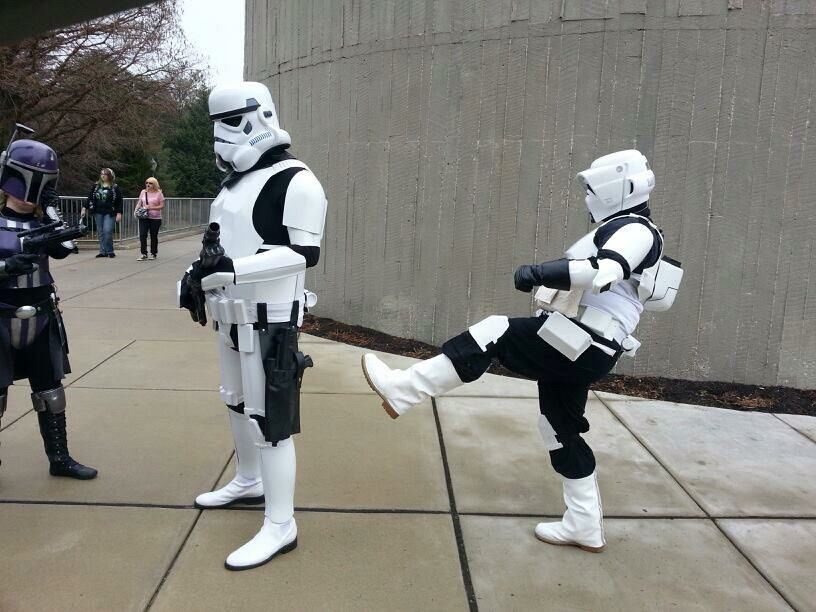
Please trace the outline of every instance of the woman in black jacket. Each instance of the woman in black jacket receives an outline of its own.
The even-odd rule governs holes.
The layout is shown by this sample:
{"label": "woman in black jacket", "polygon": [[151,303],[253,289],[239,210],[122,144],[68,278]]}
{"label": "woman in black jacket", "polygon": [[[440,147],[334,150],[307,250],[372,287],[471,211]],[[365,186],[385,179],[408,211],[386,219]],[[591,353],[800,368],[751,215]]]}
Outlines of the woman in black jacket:
{"label": "woman in black jacket", "polygon": [[122,217],[123,201],[121,191],[115,181],[115,176],[111,168],[103,168],[100,173],[100,179],[94,184],[87,199],[86,206],[82,210],[82,216],[87,209],[94,217],[99,237],[99,254],[95,257],[115,257],[113,242],[113,235],[115,222],[120,222]]}

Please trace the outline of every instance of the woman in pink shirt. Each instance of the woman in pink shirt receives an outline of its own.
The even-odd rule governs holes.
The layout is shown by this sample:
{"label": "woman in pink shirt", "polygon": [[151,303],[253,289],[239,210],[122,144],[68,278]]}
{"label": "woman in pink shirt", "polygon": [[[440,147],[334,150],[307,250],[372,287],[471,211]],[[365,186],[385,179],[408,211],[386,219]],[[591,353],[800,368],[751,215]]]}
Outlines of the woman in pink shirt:
{"label": "woman in pink shirt", "polygon": [[[149,259],[153,260],[157,257],[158,247],[158,234],[162,221],[162,210],[164,206],[164,198],[159,184],[156,178],[151,177],[146,180],[144,189],[137,200],[134,214],[138,218],[141,255],[137,260],[142,261]],[[143,217],[135,211],[139,209],[147,209],[147,216]],[[150,255],[147,254],[147,237],[149,231],[150,237]]]}

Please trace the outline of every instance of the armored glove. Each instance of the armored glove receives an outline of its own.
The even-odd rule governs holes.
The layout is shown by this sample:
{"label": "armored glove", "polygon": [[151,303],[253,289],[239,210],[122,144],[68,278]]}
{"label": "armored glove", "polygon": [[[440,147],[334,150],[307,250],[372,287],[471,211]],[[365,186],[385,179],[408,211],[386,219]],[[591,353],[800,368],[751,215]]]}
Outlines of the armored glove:
{"label": "armored glove", "polygon": [[517,290],[525,292],[531,292],[534,286],[545,286],[553,289],[570,290],[569,260],[565,259],[560,259],[539,264],[518,266],[514,275],[514,282]]}
{"label": "armored glove", "polygon": [[11,256],[0,263],[0,277],[5,276],[15,276],[28,274],[38,270],[37,262],[41,256],[35,253],[28,254],[26,253],[20,253]]}
{"label": "armored glove", "polygon": [[194,261],[190,271],[185,274],[181,281],[179,304],[190,312],[192,320],[203,326],[207,324],[204,292],[201,285],[201,280],[205,277],[216,272],[229,272],[234,274],[234,267],[232,259],[222,254],[218,256],[216,265],[209,267],[204,265],[201,260]]}

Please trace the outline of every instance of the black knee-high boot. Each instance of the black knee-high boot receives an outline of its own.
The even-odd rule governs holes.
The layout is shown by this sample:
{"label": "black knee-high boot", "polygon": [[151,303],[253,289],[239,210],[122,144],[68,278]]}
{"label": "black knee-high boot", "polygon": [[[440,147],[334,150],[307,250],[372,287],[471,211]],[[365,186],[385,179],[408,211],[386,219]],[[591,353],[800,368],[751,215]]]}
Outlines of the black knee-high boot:
{"label": "black knee-high boot", "polygon": [[47,410],[37,413],[40,431],[43,439],[46,454],[50,463],[50,474],[54,476],[63,476],[83,480],[92,479],[97,476],[97,470],[77,462],[69,455],[67,443],[66,421],[65,412],[53,413]]}

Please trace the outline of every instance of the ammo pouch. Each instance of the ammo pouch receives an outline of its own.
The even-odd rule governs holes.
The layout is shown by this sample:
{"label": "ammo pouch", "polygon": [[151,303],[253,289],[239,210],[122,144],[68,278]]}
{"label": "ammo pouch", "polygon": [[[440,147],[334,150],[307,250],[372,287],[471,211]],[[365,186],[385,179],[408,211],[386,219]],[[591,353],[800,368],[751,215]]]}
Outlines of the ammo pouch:
{"label": "ammo pouch", "polygon": [[300,416],[299,412],[300,392],[303,374],[306,368],[314,366],[311,358],[298,350],[297,336],[298,330],[295,320],[288,323],[268,323],[258,330],[263,365],[266,377],[265,392],[265,416],[262,426],[265,439],[270,442],[276,442],[300,432]]}
{"label": "ammo pouch", "polygon": [[592,344],[592,337],[589,333],[567,317],[558,312],[553,312],[546,316],[545,321],[538,331],[538,336],[572,361],[576,361]]}
{"label": "ammo pouch", "polygon": [[[571,361],[576,361],[590,346],[594,346],[608,355],[616,358],[624,352],[623,347],[615,340],[604,336],[586,324],[592,322],[591,318],[586,322],[577,322],[564,316],[558,312],[553,312],[546,315],[546,319],[537,332],[542,339]],[[639,347],[640,343],[630,336],[631,340]],[[635,345],[632,355],[638,349]]]}

